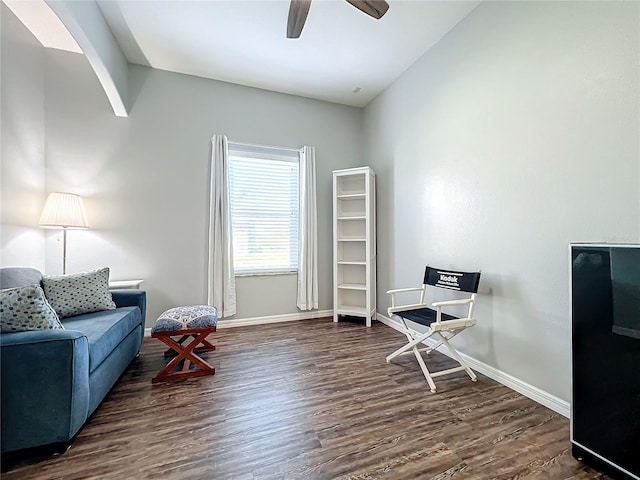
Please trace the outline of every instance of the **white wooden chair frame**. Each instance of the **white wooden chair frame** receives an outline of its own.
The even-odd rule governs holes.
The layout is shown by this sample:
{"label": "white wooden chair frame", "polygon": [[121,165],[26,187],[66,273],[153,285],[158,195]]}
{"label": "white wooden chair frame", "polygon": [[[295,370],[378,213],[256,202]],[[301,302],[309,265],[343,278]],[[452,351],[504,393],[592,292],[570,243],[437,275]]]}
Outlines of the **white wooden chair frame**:
{"label": "white wooden chair frame", "polygon": [[[422,324],[428,327],[426,332],[420,333],[410,328],[401,313],[430,307],[425,301],[427,286],[441,287],[443,286],[423,283],[421,287],[388,290],[387,293],[391,295],[391,305],[388,309],[389,317],[398,319],[408,340],[406,344],[385,358],[388,362],[401,355],[413,352],[424,375],[430,387],[431,392],[436,392],[436,387],[433,379],[442,376],[465,370],[473,382],[478,378],[449,341],[466,329],[475,325],[477,320],[473,317],[477,292],[474,291],[469,298],[434,302],[430,306],[435,308],[435,321],[429,324]],[[460,366],[435,372],[430,372],[420,352],[430,353],[443,345],[446,346],[452,357],[458,362]],[[465,305],[469,305],[467,316],[462,318],[443,319],[443,307]],[[396,305],[396,295],[409,292],[420,292],[420,298],[419,303]],[[433,335],[440,338],[433,346],[419,346]],[[425,282],[427,276],[425,272]]]}

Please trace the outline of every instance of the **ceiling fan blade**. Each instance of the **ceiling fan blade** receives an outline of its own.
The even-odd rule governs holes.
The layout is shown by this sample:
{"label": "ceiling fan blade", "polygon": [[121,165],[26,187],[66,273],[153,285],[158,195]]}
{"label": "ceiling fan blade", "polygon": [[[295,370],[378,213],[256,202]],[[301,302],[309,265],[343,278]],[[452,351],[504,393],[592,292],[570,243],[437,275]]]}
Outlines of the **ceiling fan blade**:
{"label": "ceiling fan blade", "polygon": [[288,18],[287,29],[287,38],[299,38],[303,28],[310,8],[311,0],[291,0]]}
{"label": "ceiling fan blade", "polygon": [[376,19],[380,19],[386,13],[389,8],[389,4],[384,0],[345,0],[349,3],[358,9]]}

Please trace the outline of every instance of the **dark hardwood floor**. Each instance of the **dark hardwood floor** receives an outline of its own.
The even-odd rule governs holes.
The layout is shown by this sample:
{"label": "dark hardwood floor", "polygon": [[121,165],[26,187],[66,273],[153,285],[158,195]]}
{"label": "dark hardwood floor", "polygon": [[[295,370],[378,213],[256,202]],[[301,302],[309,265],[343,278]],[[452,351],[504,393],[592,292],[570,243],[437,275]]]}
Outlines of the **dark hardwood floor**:
{"label": "dark hardwood floor", "polygon": [[[429,479],[567,479],[580,480],[609,478],[574,460],[570,455],[569,420],[480,374],[476,384],[463,373],[437,379],[438,393],[432,395],[414,357],[407,354],[391,365],[384,362],[385,356],[404,343],[404,336],[377,321],[369,330],[360,324],[322,319],[219,330],[212,338],[218,350],[204,355],[216,367],[216,375],[152,386],[151,379],[165,364],[163,343],[146,337],[143,350],[63,455],[35,463],[18,465],[2,475],[2,479],[195,479],[316,479],[320,480]],[[451,359],[434,352],[427,363],[452,366]]]}

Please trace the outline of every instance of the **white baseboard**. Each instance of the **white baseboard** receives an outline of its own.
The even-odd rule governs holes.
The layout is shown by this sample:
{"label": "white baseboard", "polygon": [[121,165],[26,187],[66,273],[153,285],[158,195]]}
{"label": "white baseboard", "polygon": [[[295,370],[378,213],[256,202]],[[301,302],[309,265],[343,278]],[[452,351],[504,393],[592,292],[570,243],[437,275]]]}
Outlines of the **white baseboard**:
{"label": "white baseboard", "polygon": [[265,324],[285,322],[321,318],[329,317],[333,316],[333,310],[313,310],[315,311],[297,312],[297,313],[257,317],[225,319],[220,319],[218,322],[218,328],[230,328],[244,326],[261,325]]}
{"label": "white baseboard", "polygon": [[[231,328],[245,326],[259,325],[284,322],[303,320],[329,317],[333,317],[333,310],[317,310],[313,311],[301,312],[290,314],[268,316],[231,319],[219,319],[218,322],[217,328]],[[151,328],[145,328],[145,336],[150,338]]]}
{"label": "white baseboard", "polygon": [[[512,389],[554,411],[566,417],[570,417],[570,403],[563,400],[500,370],[458,351],[464,360],[472,369]],[[402,331],[400,323],[384,315],[377,313],[376,317],[378,321],[395,329],[395,330]],[[424,343],[429,346],[433,346],[437,342],[433,339],[427,339]],[[451,358],[449,351],[445,348],[437,350]]]}

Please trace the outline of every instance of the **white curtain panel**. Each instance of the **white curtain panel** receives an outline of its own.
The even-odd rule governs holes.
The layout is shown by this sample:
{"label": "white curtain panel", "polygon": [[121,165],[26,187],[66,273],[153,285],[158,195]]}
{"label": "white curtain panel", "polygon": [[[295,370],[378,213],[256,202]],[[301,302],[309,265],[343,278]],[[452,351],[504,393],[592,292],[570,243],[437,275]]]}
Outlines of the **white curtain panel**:
{"label": "white curtain panel", "polygon": [[311,146],[304,146],[300,155],[299,181],[300,189],[299,214],[298,276],[297,305],[300,310],[310,310],[318,308],[318,273],[317,250],[317,212],[316,189],[315,148]]}
{"label": "white curtain panel", "polygon": [[236,312],[236,302],[235,281],[233,259],[233,243],[230,201],[228,142],[225,135],[213,135],[211,140],[212,144],[209,220],[208,265],[208,304],[217,307],[219,316],[224,317],[233,316]]}

